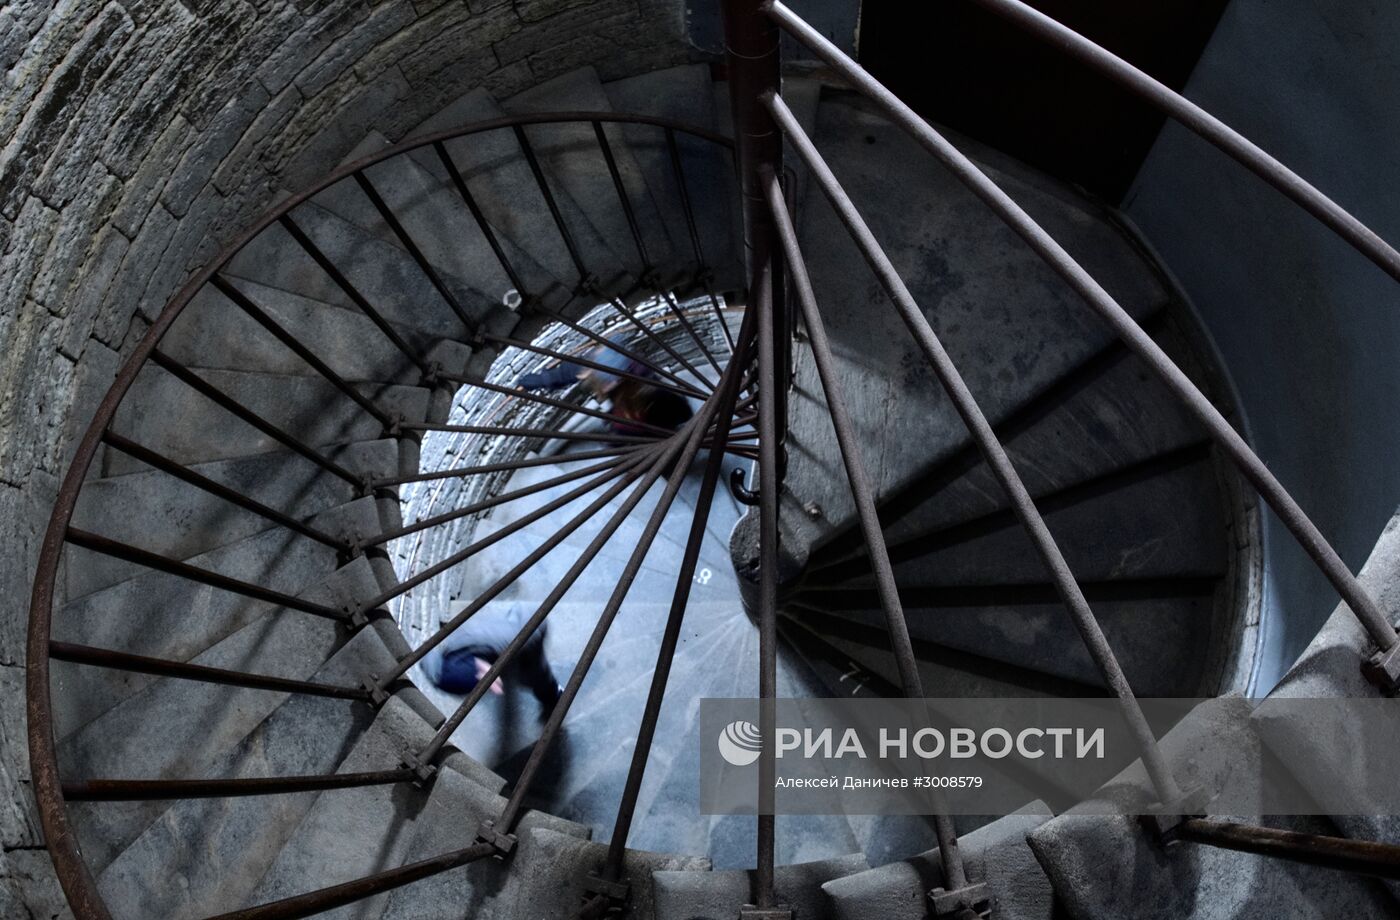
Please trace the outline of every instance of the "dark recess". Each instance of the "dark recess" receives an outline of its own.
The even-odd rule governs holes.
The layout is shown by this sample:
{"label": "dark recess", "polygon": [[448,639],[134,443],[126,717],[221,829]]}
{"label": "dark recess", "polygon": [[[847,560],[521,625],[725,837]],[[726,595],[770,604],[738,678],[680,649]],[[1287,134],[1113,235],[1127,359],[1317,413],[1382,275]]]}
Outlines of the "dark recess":
{"label": "dark recess", "polygon": [[[859,60],[877,78],[928,119],[974,137],[1052,175],[1078,185],[1111,202],[1120,202],[1138,171],[1162,125],[1163,118],[1133,96],[1110,85],[1107,80],[966,0],[911,2],[907,0],[863,0]],[[1031,0],[1031,5],[1094,40],[1175,89],[1184,87],[1228,0]]]}

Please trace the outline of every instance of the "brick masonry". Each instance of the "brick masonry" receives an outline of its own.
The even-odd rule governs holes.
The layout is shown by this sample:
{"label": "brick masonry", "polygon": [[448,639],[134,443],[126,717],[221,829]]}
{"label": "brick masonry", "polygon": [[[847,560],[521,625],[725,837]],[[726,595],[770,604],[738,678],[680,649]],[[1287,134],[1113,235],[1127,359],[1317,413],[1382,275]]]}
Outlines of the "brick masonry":
{"label": "brick masonry", "polygon": [[67,914],[45,854],[29,790],[23,707],[24,630],[38,544],[69,454],[126,352],[181,282],[285,189],[304,185],[341,160],[371,127],[394,140],[455,97],[479,85],[505,96],[578,66],[591,65],[607,80],[696,58],[684,41],[680,0],[70,0],[16,0],[0,11],[0,318],[0,600],[0,916],[54,917]]}

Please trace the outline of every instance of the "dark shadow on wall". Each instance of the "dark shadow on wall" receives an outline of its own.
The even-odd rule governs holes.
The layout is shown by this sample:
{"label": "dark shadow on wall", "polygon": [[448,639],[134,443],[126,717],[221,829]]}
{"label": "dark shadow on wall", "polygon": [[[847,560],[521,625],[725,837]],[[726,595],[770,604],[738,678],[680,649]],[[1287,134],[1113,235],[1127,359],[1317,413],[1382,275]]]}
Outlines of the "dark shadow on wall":
{"label": "dark shadow on wall", "polygon": [[[914,3],[907,0],[863,0],[860,25],[860,62],[924,117],[957,130],[1059,178],[1081,186],[1113,203],[1121,200],[1148,153],[1163,123],[1160,115],[1093,72],[967,0]],[[1226,6],[1226,0],[1032,0],[1031,5],[1093,39],[1178,90],[1185,84]]]}

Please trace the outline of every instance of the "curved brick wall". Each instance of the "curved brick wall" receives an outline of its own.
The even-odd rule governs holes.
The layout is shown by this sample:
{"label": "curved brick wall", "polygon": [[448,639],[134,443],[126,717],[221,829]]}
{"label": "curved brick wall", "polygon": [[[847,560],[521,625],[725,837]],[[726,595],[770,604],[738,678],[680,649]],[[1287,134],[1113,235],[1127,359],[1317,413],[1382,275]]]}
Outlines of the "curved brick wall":
{"label": "curved brick wall", "polygon": [[682,9],[674,0],[115,0],[20,0],[0,8],[0,139],[0,473],[0,800],[0,916],[52,917],[66,913],[42,846],[28,790],[23,708],[24,625],[37,547],[68,453],[128,348],[182,280],[284,189],[302,186],[339,161],[372,127],[393,139],[467,90],[482,85],[502,97],[579,66],[593,64],[605,80],[671,64],[694,56],[682,40]]}

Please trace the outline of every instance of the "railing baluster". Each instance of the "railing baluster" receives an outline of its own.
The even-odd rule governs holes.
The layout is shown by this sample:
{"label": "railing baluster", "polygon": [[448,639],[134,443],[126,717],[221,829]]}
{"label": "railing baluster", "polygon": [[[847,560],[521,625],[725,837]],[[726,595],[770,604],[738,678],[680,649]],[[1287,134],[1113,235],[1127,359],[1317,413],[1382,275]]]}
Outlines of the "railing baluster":
{"label": "railing baluster", "polygon": [[414,575],[383,591],[373,599],[362,604],[360,609],[364,611],[374,610],[429,580],[462,563],[478,552],[508,537],[611,480],[623,474],[625,466],[607,471],[522,517],[457,551],[435,564],[419,571]]}
{"label": "railing baluster", "polygon": [[[565,685],[527,759],[495,826],[507,833],[512,829],[536,776],[576,697],[660,529],[700,447],[703,434],[710,424],[718,407],[717,400],[711,399],[687,425],[691,428],[686,436],[673,439],[648,471],[638,491],[644,495],[669,464],[667,484],[652,512],[623,571],[619,574],[616,587],[603,609],[574,669]],[[736,367],[730,372],[737,375],[740,370]]]}
{"label": "railing baluster", "polygon": [[318,775],[178,780],[161,779],[155,780],[97,779],[63,783],[64,797],[71,801],[123,802],[198,799],[274,795],[353,788],[414,782],[416,776],[410,769]]}
{"label": "railing baluster", "polygon": [[[497,344],[517,348],[565,362],[575,364],[648,385],[655,386],[672,391],[678,395],[704,399],[709,395],[688,385],[683,386],[674,384],[655,378],[649,378],[621,369],[609,367],[584,356],[568,354],[521,340],[493,334],[485,334],[485,339]],[[610,342],[608,347],[613,347]]]}
{"label": "railing baluster", "polygon": [[694,342],[716,373],[716,378],[723,373],[721,366],[713,353],[698,333],[681,307],[673,292],[667,291],[656,291],[657,295],[664,301],[667,306],[668,310],[687,333],[688,337]]}
{"label": "railing baluster", "polygon": [[212,285],[250,317],[262,326],[344,395],[350,399],[388,430],[395,424],[395,420],[381,409],[370,399],[345,380],[251,299],[223,276],[216,274],[211,280]]}
{"label": "railing baluster", "polygon": [[569,453],[556,456],[537,457],[415,474],[407,476],[371,480],[373,488],[394,487],[405,484],[509,471],[541,466],[549,466],[607,457],[623,457],[638,449],[621,447]]}
{"label": "railing baluster", "polygon": [[1170,807],[1183,798],[1124,673],[1060,550],[1024,484],[969,388],[910,292],[843,189],[780,97],[769,97],[769,108],[837,213],[931,365],[942,386],[972,436],[1052,578],[1092,659],[1105,681],[1117,697],[1162,804]]}
{"label": "railing baluster", "polygon": [[623,468],[623,476],[567,523],[532,551],[519,563],[486,589],[471,602],[440,627],[438,631],[401,659],[393,670],[381,678],[382,687],[401,677],[460,626],[514,582],[612,501],[641,475],[636,469],[644,462],[653,462],[656,455],[662,448],[657,447],[642,453]]}
{"label": "railing baluster", "polygon": [[[678,574],[666,625],[658,648],[656,665],[643,711],[607,854],[600,875],[607,882],[620,882],[627,842],[680,636],[700,553],[708,534],[708,520],[723,465],[723,453],[712,450],[707,460]],[[746,313],[739,337],[740,346],[731,359],[736,371],[722,377],[721,386],[715,397],[719,405],[715,425],[717,441],[727,438],[734,406],[738,398],[740,375],[737,371],[745,367],[752,350],[755,312]]]}
{"label": "railing baluster", "polygon": [[238,687],[334,698],[369,701],[371,697],[366,689],[255,674],[133,654],[107,649],[49,640],[49,655],[56,660],[113,669]]}
{"label": "railing baluster", "polygon": [[66,531],[65,540],[73,545],[155,570],[261,601],[337,621],[348,622],[350,618],[346,612],[325,605],[312,602],[268,588],[227,576],[70,526]]}
{"label": "railing baluster", "polygon": [[442,141],[434,141],[433,147],[447,172],[454,186],[465,204],[515,290],[525,299],[529,299],[532,295],[525,287],[521,278],[505,252],[497,236]]}
{"label": "railing baluster", "polygon": [[257,906],[218,915],[206,920],[297,920],[361,901],[382,893],[491,856],[495,850],[487,844],[475,844],[465,848],[337,885]]}
{"label": "railing baluster", "polygon": [[[1363,665],[1368,678],[1386,690],[1400,686],[1400,636],[1320,531],[1243,438],[1186,375],[1116,301],[1077,261],[964,154],[846,55],[780,3],[768,0],[767,9],[792,35],[849,80],[946,167],[1013,230],[1096,311],[1205,426],[1330,581],[1381,650]],[[850,229],[849,212],[853,212],[819,155],[779,99],[770,99],[767,106],[775,112],[785,112],[783,132],[797,144],[810,168],[827,169],[821,185]],[[873,246],[875,240],[861,222],[862,233]],[[840,197],[831,195],[834,186]]]}
{"label": "railing baluster", "polygon": [[[877,590],[904,697],[918,701],[924,697],[922,680],[877,511],[874,491],[859,446],[859,441],[836,376],[834,358],[787,206],[776,176],[770,172],[765,176],[769,206],[783,251],[787,271],[806,324],[811,350],[870,558]],[[966,888],[969,882],[959,852],[954,824],[945,813],[933,816],[947,892]]]}
{"label": "railing baluster", "polygon": [[580,286],[587,286],[592,278],[581,257],[575,240],[563,217],[559,206],[544,174],[543,170],[523,125],[515,124],[513,130],[522,153],[535,180],[537,186],[577,272]]}
{"label": "railing baluster", "polygon": [[284,214],[278,221],[303,250],[399,351],[426,376],[430,373],[430,366],[407,342],[402,336],[366,298],[341,270],[334,264],[295,221],[290,214]]}
{"label": "railing baluster", "polygon": [[285,446],[346,482],[357,486],[361,485],[361,478],[297,438],[269,422],[157,348],[150,352],[150,361],[171,374],[224,409]]}
{"label": "railing baluster", "polygon": [[475,335],[480,324],[468,314],[457,297],[450,289],[433,264],[429,261],[382,197],[365,171],[361,170],[353,174],[354,179],[385,223],[459,320],[469,335]]}
{"label": "railing baluster", "polygon": [[536,304],[535,311],[563,325],[602,347],[614,351],[627,357],[670,380],[677,386],[699,398],[703,398],[704,394],[683,378],[621,342],[616,342],[568,318],[558,311]]}
{"label": "railing baluster", "polygon": [[704,384],[713,390],[713,382],[647,324],[641,322],[621,297],[614,297],[609,301],[613,308],[645,336],[669,355]]}
{"label": "railing baluster", "polygon": [[503,504],[562,485],[617,466],[618,460],[611,460],[606,462],[554,477],[514,491],[504,492],[464,506],[387,531],[366,542],[364,546],[375,546]]}
{"label": "railing baluster", "polygon": [[674,130],[669,127],[664,130],[672,169],[698,270],[717,321],[732,355],[735,348],[735,339],[726,322],[721,306],[708,277],[710,270],[706,260],[693,209],[677,141]]}
{"label": "railing baluster", "polygon": [[583,405],[517,388],[489,382],[484,379],[442,372],[440,379],[467,385],[523,400],[597,418],[603,420],[627,425],[652,432],[661,436],[668,436],[673,433],[668,429],[645,423],[639,420],[635,421]]}
{"label": "railing baluster", "polygon": [[623,212],[631,236],[645,274],[651,271],[653,267],[632,203],[623,184],[610,141],[607,137],[602,122],[595,119],[591,123],[593,130]]}
{"label": "railing baluster", "polygon": [[109,430],[103,433],[103,440],[111,447],[152,467],[285,528],[340,551],[349,552],[351,548],[347,541],[337,538],[196,472],[185,466]]}

